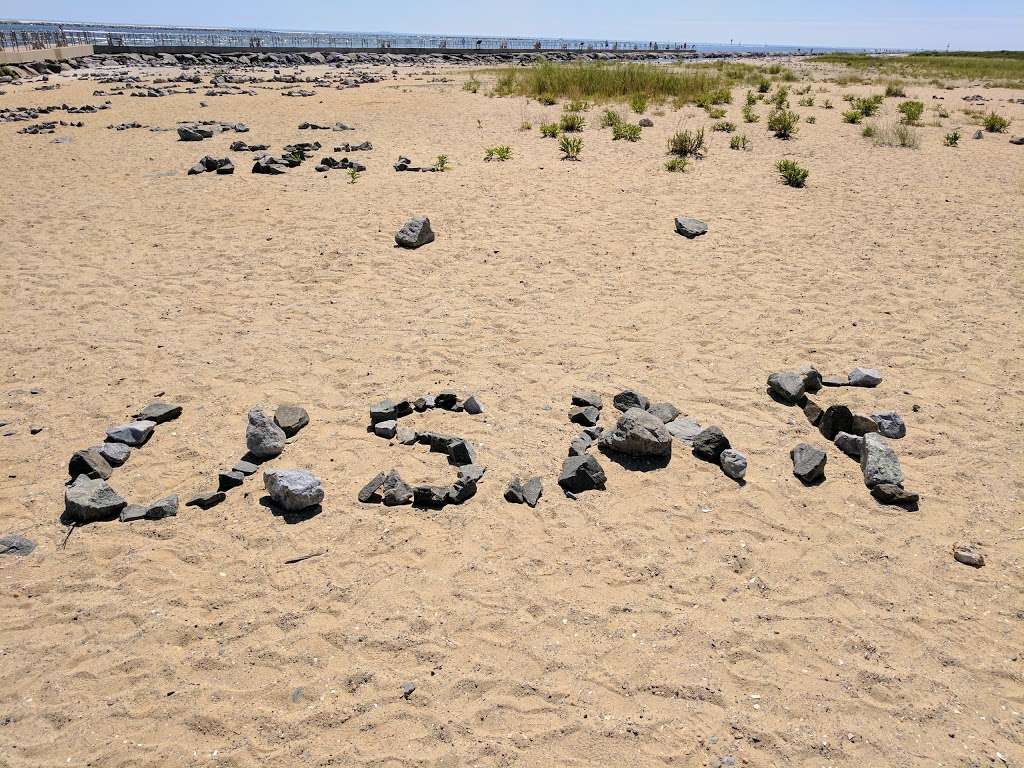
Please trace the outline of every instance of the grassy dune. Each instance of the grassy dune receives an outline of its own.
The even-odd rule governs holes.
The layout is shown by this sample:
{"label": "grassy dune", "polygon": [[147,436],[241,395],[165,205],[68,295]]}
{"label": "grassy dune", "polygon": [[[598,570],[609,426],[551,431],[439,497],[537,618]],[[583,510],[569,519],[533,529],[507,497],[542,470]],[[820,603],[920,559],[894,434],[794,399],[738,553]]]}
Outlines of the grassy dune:
{"label": "grassy dune", "polygon": [[827,54],[815,57],[813,61],[829,63],[845,66],[865,77],[897,77],[930,80],[940,85],[946,82],[959,80],[982,81],[991,86],[1016,88],[1024,87],[1024,52],[1012,51],[981,52],[922,53],[903,56],[873,56],[862,54]]}

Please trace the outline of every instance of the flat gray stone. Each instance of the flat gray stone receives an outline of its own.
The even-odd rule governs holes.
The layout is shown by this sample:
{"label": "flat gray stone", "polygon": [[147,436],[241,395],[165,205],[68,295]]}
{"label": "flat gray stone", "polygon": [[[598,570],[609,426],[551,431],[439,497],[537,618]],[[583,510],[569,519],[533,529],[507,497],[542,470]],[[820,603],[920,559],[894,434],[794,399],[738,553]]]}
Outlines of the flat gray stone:
{"label": "flat gray stone", "polygon": [[137,420],[152,421],[158,424],[167,422],[176,419],[181,415],[183,408],[179,405],[166,403],[161,401],[154,401],[132,417]]}
{"label": "flat gray stone", "polygon": [[606,432],[600,437],[598,443],[600,448],[636,457],[653,456],[671,456],[672,437],[660,418],[646,410],[638,408],[630,408],[619,419],[614,429]]}
{"label": "flat gray stone", "polygon": [[730,442],[719,427],[712,425],[702,431],[692,439],[692,450],[695,455],[706,460],[718,463],[723,452],[731,447]]}
{"label": "flat gray stone", "polygon": [[882,378],[880,374],[876,369],[857,367],[848,373],[848,383],[851,386],[866,387],[870,388],[878,386],[881,382]]}
{"label": "flat gray stone", "polygon": [[617,394],[613,398],[613,406],[620,411],[624,412],[632,408],[638,408],[646,410],[650,407],[650,402],[648,398],[641,394],[631,389],[627,389]]}
{"label": "flat gray stone", "polygon": [[599,410],[603,408],[603,402],[600,395],[591,391],[575,391],[571,397],[571,402],[573,406],[588,407],[593,407]]}
{"label": "flat gray stone", "polygon": [[179,500],[177,495],[170,495],[152,503],[145,508],[145,515],[147,519],[154,520],[177,516]]}
{"label": "flat gray stone", "polygon": [[418,248],[433,241],[435,236],[427,217],[417,217],[410,220],[396,233],[395,240],[398,245],[404,248]]}
{"label": "flat gray stone", "polygon": [[455,466],[461,466],[475,464],[476,456],[475,450],[470,442],[460,438],[456,438],[449,443],[448,450],[449,462]]}
{"label": "flat gray stone", "polygon": [[309,423],[309,417],[307,411],[299,405],[283,404],[276,409],[274,416],[274,421],[282,430],[287,437],[291,437],[296,434]]}
{"label": "flat gray stone", "polygon": [[218,491],[227,491],[242,485],[246,476],[241,472],[234,470],[219,473],[218,478]]}
{"label": "flat gray stone", "polygon": [[781,401],[788,404],[797,404],[806,392],[805,377],[798,372],[790,371],[771,373],[767,380],[767,388]]}
{"label": "flat gray stone", "polygon": [[748,461],[745,455],[733,449],[726,449],[721,453],[719,461],[723,472],[729,477],[734,480],[739,481],[743,479],[747,470],[748,465]]}
{"label": "flat gray stone", "polygon": [[361,488],[357,495],[358,501],[362,503],[370,503],[374,495],[383,487],[386,476],[385,472],[380,472]]}
{"label": "flat gray stone", "polygon": [[900,506],[911,510],[916,509],[919,500],[919,496],[916,492],[910,491],[898,485],[883,483],[870,488],[872,496],[882,504]]}
{"label": "flat gray stone", "polygon": [[416,431],[406,427],[399,426],[396,430],[396,437],[401,444],[410,445],[417,443],[418,439],[418,434]]}
{"label": "flat gray stone", "polygon": [[691,239],[706,234],[708,230],[708,226],[705,222],[693,218],[683,217],[676,217],[675,222],[675,228],[676,232],[685,237]]}
{"label": "flat gray stone", "polygon": [[8,534],[0,537],[0,556],[8,555],[11,556],[28,556],[36,547],[36,543],[18,534]]}
{"label": "flat gray stone", "polygon": [[138,447],[144,445],[152,435],[157,422],[145,420],[139,420],[106,429],[107,440],[111,442],[123,443],[132,447]]}
{"label": "flat gray stone", "polygon": [[375,423],[373,427],[374,434],[380,437],[388,439],[395,438],[397,431],[397,421],[393,420],[388,420]]}
{"label": "flat gray stone", "polygon": [[479,482],[487,470],[484,466],[477,464],[468,464],[458,467],[459,477],[461,479],[473,480],[475,482]]}
{"label": "flat gray stone", "polygon": [[463,404],[465,412],[471,415],[477,415],[484,412],[485,408],[475,396],[473,395],[467,397]]}
{"label": "flat gray stone", "polygon": [[65,491],[65,514],[72,521],[81,524],[115,519],[127,502],[102,479],[92,479],[80,476]]}
{"label": "flat gray stone", "polygon": [[677,418],[681,412],[673,403],[667,402],[662,402],[651,405],[648,409],[648,412],[660,419],[663,423],[667,424]]}
{"label": "flat gray stone", "polygon": [[692,445],[693,441],[703,429],[700,424],[691,419],[683,417],[677,417],[676,419],[666,424],[666,428],[674,438],[688,445]]}
{"label": "flat gray stone", "polygon": [[824,480],[824,470],[827,460],[825,452],[806,443],[800,443],[790,451],[793,464],[793,474],[806,484],[812,484]]}
{"label": "flat gray stone", "polygon": [[812,365],[808,363],[799,367],[796,372],[803,377],[806,392],[813,394],[819,392],[823,386],[821,373]]}
{"label": "flat gray stone", "polygon": [[141,505],[134,504],[130,504],[120,511],[119,518],[120,522],[131,522],[146,519],[146,507]]}
{"label": "flat gray stone", "polygon": [[886,411],[884,412],[876,412],[872,414],[871,418],[877,426],[877,431],[883,436],[892,439],[902,439],[906,434],[906,426],[899,414],[893,411]]}
{"label": "flat gray stone", "polygon": [[186,504],[186,506],[194,506],[204,510],[210,509],[223,501],[227,497],[223,491],[208,491],[193,496]]}
{"label": "flat gray stone", "polygon": [[258,465],[244,460],[241,460],[236,463],[232,469],[232,471],[240,473],[246,476],[254,475],[258,470]]}
{"label": "flat gray stone", "polygon": [[303,510],[321,503],[324,498],[324,491],[320,480],[307,471],[297,469],[283,470],[279,469],[264,471],[264,486],[275,505],[284,510],[294,512]]}
{"label": "flat gray stone", "polygon": [[89,478],[106,480],[111,476],[113,469],[103,456],[98,448],[90,448],[77,451],[71,456],[68,466],[68,473],[73,479],[83,475]]}
{"label": "flat gray stone", "polygon": [[248,412],[248,423],[246,431],[246,445],[248,450],[253,456],[263,459],[273,458],[281,454],[285,446],[286,435],[278,425],[259,408],[254,408]]}
{"label": "flat gray stone", "polygon": [[834,439],[835,445],[842,451],[849,456],[859,459],[861,455],[864,437],[845,432],[838,432]]}
{"label": "flat gray stone", "polygon": [[888,439],[877,433],[864,434],[861,458],[861,466],[865,484],[870,488],[880,484],[889,484],[903,486],[903,477],[898,457],[889,445]]}
{"label": "flat gray stone", "polygon": [[112,467],[118,467],[124,464],[130,456],[131,450],[129,446],[122,443],[104,443],[95,447],[100,454],[108,463]]}
{"label": "flat gray stone", "polygon": [[561,472],[558,479],[558,484],[565,490],[572,493],[579,493],[587,490],[604,488],[607,478],[596,458],[590,455],[585,456],[569,457],[564,460]]}
{"label": "flat gray stone", "polygon": [[525,503],[532,508],[536,507],[542,494],[542,481],[540,477],[534,476],[522,485],[522,493]]}
{"label": "flat gray stone", "polygon": [[397,404],[389,399],[385,399],[369,408],[371,425],[375,425],[381,422],[388,421],[392,421],[398,419]]}
{"label": "flat gray stone", "polygon": [[568,415],[569,421],[584,426],[593,426],[597,424],[600,418],[601,411],[597,407],[591,406],[574,406],[569,409]]}
{"label": "flat gray stone", "polygon": [[972,567],[979,568],[985,566],[985,560],[983,555],[977,548],[972,545],[966,544],[955,544],[953,550],[953,556],[956,561]]}

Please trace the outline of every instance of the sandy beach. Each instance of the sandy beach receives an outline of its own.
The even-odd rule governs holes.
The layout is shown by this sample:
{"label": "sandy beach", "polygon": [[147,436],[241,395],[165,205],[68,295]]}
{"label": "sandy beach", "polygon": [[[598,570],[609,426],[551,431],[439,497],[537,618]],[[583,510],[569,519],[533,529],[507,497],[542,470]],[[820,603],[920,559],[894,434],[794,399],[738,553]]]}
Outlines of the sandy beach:
{"label": "sandy beach", "polygon": [[[683,173],[665,172],[666,142],[675,131],[714,123],[700,108],[651,105],[640,142],[615,141],[589,109],[581,162],[569,162],[537,129],[563,112],[525,99],[465,92],[466,69],[426,66],[381,70],[383,82],[292,99],[266,88],[253,95],[93,96],[112,86],[70,76],[6,87],[0,106],[113,103],[98,114],[39,116],[86,124],[36,136],[16,133],[27,123],[0,123],[0,166],[5,169],[0,256],[0,422],[0,534],[20,533],[38,544],[28,557],[0,557],[0,767],[28,766],[815,766],[1021,766],[1024,762],[1024,540],[1021,469],[1024,464],[1024,148],[1007,141],[1024,130],[1021,91],[907,84],[928,110],[918,150],[876,146],[842,118],[844,93],[873,94],[879,86],[811,81],[819,106],[792,109],[817,118],[787,142],[740,118],[746,86],[735,88],[726,115],[752,142],[749,151],[729,150],[729,133],[710,132],[708,154]],[[247,410],[296,402],[311,420],[271,466],[313,471],[326,490],[322,513],[294,524],[261,505],[262,481],[253,477],[210,511],[184,507],[169,520],[85,525],[70,532],[61,522],[69,456],[156,398],[185,408],[110,478],[122,497],[141,502],[206,490],[244,453]],[[744,486],[676,444],[667,467],[637,472],[601,455],[608,488],[566,499],[555,482],[575,427],[566,417],[572,391],[589,388],[604,396],[603,427],[615,426],[611,396],[629,386],[723,431],[750,460]],[[921,495],[917,512],[879,505],[865,488],[859,465],[827,442],[799,411],[766,396],[766,376],[808,362],[827,375],[873,366],[884,376],[877,389],[825,388],[814,401],[902,414],[908,433],[895,443],[908,485]],[[367,433],[367,409],[378,400],[440,392],[475,393],[487,408],[479,417],[436,410],[407,417],[408,426],[460,434],[473,442],[487,471],[473,500],[438,511],[360,504],[355,494],[375,473],[395,466],[410,483],[450,483],[454,471],[439,456]],[[252,155],[227,149],[237,139],[280,147],[307,141],[371,143],[373,151],[348,154],[368,167],[353,184],[344,172],[315,173],[313,159],[276,177],[251,174]],[[807,488],[793,476],[789,450],[802,441],[827,450],[826,482]],[[201,120],[247,123],[250,132],[185,143],[164,128]],[[1008,134],[983,134],[960,111],[972,93],[1013,121]],[[395,248],[394,232],[415,215],[429,217],[438,239],[416,251]],[[501,497],[514,475],[543,477],[544,495],[535,510]],[[811,170],[805,189],[782,185],[774,164],[789,157]],[[426,166],[443,153],[452,165],[446,173],[396,173],[391,166],[400,154]],[[202,155],[233,158],[234,175],[185,175]],[[673,230],[676,215],[707,221],[709,234],[689,241]],[[959,541],[979,547],[987,566],[968,568],[950,554]],[[302,121],[354,126],[351,132],[297,130]],[[509,144],[512,160],[485,163],[484,148]],[[180,69],[132,69],[148,81]],[[941,141],[957,125],[965,135],[956,149]],[[134,120],[147,128],[114,131],[106,126]],[[881,120],[896,117],[896,100],[886,99]]]}

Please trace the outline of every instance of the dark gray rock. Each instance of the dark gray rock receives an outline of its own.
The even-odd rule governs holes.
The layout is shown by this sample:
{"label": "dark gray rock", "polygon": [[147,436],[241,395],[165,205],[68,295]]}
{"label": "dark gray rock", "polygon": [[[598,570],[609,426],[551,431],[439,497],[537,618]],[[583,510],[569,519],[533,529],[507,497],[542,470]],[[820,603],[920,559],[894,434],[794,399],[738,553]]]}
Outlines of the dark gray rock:
{"label": "dark gray rock", "polygon": [[890,446],[887,439],[877,433],[864,434],[861,456],[861,466],[865,484],[870,488],[880,484],[903,485],[903,477],[898,458]]}
{"label": "dark gray rock", "polygon": [[571,402],[573,406],[586,407],[591,407],[601,410],[603,407],[603,401],[599,394],[589,391],[575,391],[571,397]]}
{"label": "dark gray rock", "polygon": [[852,414],[850,425],[846,431],[855,435],[862,436],[870,432],[878,432],[878,426],[872,418],[858,414]]}
{"label": "dark gray rock", "polygon": [[73,479],[83,475],[89,478],[106,480],[111,476],[113,469],[97,448],[90,448],[77,451],[71,456],[68,466],[68,473]]}
{"label": "dark gray rock", "polygon": [[646,411],[650,406],[650,402],[648,398],[641,394],[631,389],[627,389],[617,394],[613,397],[613,406],[623,413],[631,408],[639,408]]}
{"label": "dark gray rock", "polygon": [[452,410],[458,402],[458,395],[454,392],[446,391],[438,394],[434,397],[434,403],[435,407],[447,410]]}
{"label": "dark gray rock", "polygon": [[296,434],[309,423],[309,417],[307,411],[299,405],[283,404],[276,409],[274,416],[274,421],[282,430],[287,437],[291,437]]}
{"label": "dark gray rock", "polygon": [[849,386],[849,380],[847,376],[823,376],[821,381],[824,387],[842,387]]}
{"label": "dark gray rock", "polygon": [[121,443],[133,447],[138,447],[143,445],[150,439],[157,422],[145,420],[138,420],[130,423],[109,428],[106,431],[107,441]]}
{"label": "dark gray rock", "polygon": [[674,438],[688,445],[692,445],[694,439],[700,434],[703,429],[700,424],[691,419],[683,417],[678,417],[666,425],[666,428]]}
{"label": "dark gray rock", "polygon": [[876,412],[872,414],[871,418],[877,426],[879,434],[890,439],[898,439],[903,438],[906,434],[906,426],[899,414],[893,411],[887,411],[885,412]]}
{"label": "dark gray rock", "polygon": [[320,480],[306,470],[292,469],[281,469],[264,471],[264,485],[275,506],[288,512],[297,512],[320,504],[324,498],[324,491]]}
{"label": "dark gray rock", "polygon": [[476,457],[475,450],[471,443],[463,439],[457,438],[449,443],[448,454],[450,463],[456,466],[461,466],[475,464]]}
{"label": "dark gray rock", "polygon": [[261,459],[268,459],[280,455],[284,449],[286,436],[283,430],[259,408],[254,408],[248,412],[248,423],[246,431],[246,445],[249,452],[254,456]]}
{"label": "dark gray rock", "polygon": [[80,476],[65,491],[65,514],[67,518],[79,524],[115,519],[126,505],[126,501],[122,498],[102,479],[92,479]]}
{"label": "dark gray rock", "polygon": [[373,497],[383,486],[386,478],[386,474],[382,472],[373,477],[357,494],[358,501],[362,503],[369,503]]}
{"label": "dark gray rock", "polygon": [[985,560],[983,555],[975,546],[968,544],[955,544],[953,550],[953,556],[956,561],[972,567],[979,568],[985,566]]}
{"label": "dark gray rock", "polygon": [[839,432],[853,433],[853,414],[846,405],[832,405],[826,409],[819,422],[818,427],[822,435],[832,442]]}
{"label": "dark gray rock", "polygon": [[739,481],[743,479],[747,470],[748,465],[748,461],[745,455],[733,449],[726,449],[721,453],[719,461],[723,471],[727,476],[734,480]]}
{"label": "dark gray rock", "polygon": [[219,473],[218,478],[218,490],[223,491],[228,491],[243,484],[245,477],[243,473],[233,470]]}
{"label": "dark gray rock", "polygon": [[651,405],[648,409],[648,412],[660,419],[665,424],[673,421],[680,415],[681,411],[673,404],[669,402],[662,402]]}
{"label": "dark gray rock", "polygon": [[447,501],[454,504],[461,504],[473,497],[477,491],[477,484],[472,480],[461,476],[447,489]]}
{"label": "dark gray rock", "polygon": [[370,419],[372,425],[387,421],[395,421],[398,417],[397,408],[397,404],[388,398],[370,407]]}
{"label": "dark gray rock", "polygon": [[824,412],[815,402],[805,398],[803,401],[801,406],[804,414],[810,424],[816,426],[819,424]]}
{"label": "dark gray rock", "polygon": [[796,372],[803,377],[806,392],[811,393],[816,393],[820,391],[823,385],[822,376],[813,365],[807,364],[803,364]]}
{"label": "dark gray rock", "polygon": [[704,222],[696,219],[684,217],[677,217],[675,220],[675,228],[676,232],[685,237],[691,239],[707,233],[708,229],[708,225]]}
{"label": "dark gray rock", "polygon": [[577,456],[584,455],[593,443],[593,438],[589,435],[585,433],[580,433],[571,439],[568,456]]}
{"label": "dark gray rock", "polygon": [[0,537],[0,556],[8,555],[13,556],[26,556],[32,553],[36,547],[36,543],[18,534],[8,534]]}
{"label": "dark gray rock", "polygon": [[427,217],[417,217],[408,221],[398,232],[395,237],[396,244],[404,248],[418,248],[433,241],[435,236]]}
{"label": "dark gray rock", "polygon": [[692,441],[692,449],[695,456],[718,464],[723,452],[731,447],[730,442],[718,426],[709,426],[694,437]]}
{"label": "dark gray rock", "polygon": [[574,493],[579,493],[587,490],[604,488],[607,478],[601,466],[592,455],[569,457],[564,460],[561,472],[558,479],[558,483],[564,490]]}
{"label": "dark gray rock", "polygon": [[603,434],[598,442],[600,448],[636,457],[651,456],[671,456],[672,437],[661,419],[648,411],[638,408],[630,408],[619,419],[615,428]]}
{"label": "dark gray rock", "polygon": [[167,422],[176,419],[181,415],[183,408],[179,405],[157,401],[148,405],[132,417],[137,420],[152,421],[158,424]]}
{"label": "dark gray rock", "polygon": [[519,504],[525,503],[525,499],[523,493],[523,487],[521,479],[517,476],[510,481],[504,493],[504,498],[507,502]]}
{"label": "dark gray rock", "polygon": [[851,386],[866,387],[870,388],[878,386],[882,380],[880,373],[875,369],[858,367],[852,370],[848,376],[848,384]]}
{"label": "dark gray rock", "polygon": [[574,406],[569,409],[568,416],[570,422],[586,426],[593,426],[597,424],[600,418],[600,410],[593,406]]}
{"label": "dark gray rock", "polygon": [[186,502],[186,506],[192,506],[207,510],[222,502],[226,497],[225,493],[221,491],[208,491],[196,495]]}
{"label": "dark gray rock", "polygon": [[244,460],[241,460],[236,463],[232,469],[232,471],[241,473],[242,475],[249,476],[256,473],[258,470],[258,465]]}
{"label": "dark gray rock", "polygon": [[418,442],[418,434],[416,431],[406,427],[398,426],[394,435],[400,444],[407,445],[411,445]]}
{"label": "dark gray rock", "polygon": [[793,464],[793,474],[806,484],[812,484],[824,480],[824,470],[827,460],[825,452],[806,443],[801,443],[791,450],[791,457]]}
{"label": "dark gray rock", "polygon": [[129,459],[131,452],[131,447],[122,443],[104,443],[94,447],[111,467],[117,467],[122,465]]}
{"label": "dark gray rock", "polygon": [[179,499],[177,495],[172,495],[154,502],[146,507],[146,518],[153,520],[176,516],[177,515]]}
{"label": "dark gray rock", "polygon": [[799,373],[792,371],[775,372],[768,376],[767,383],[768,389],[781,401],[788,404],[797,404],[804,397],[806,390],[805,377]]}
{"label": "dark gray rock", "polygon": [[583,430],[583,434],[585,434],[593,440],[597,439],[604,433],[604,428],[600,426],[595,425],[587,427]]}
{"label": "dark gray rock", "polygon": [[639,119],[638,123],[642,128],[653,127],[655,123],[649,118],[644,118]]}
{"label": "dark gray rock", "polygon": [[376,435],[383,438],[390,439],[395,437],[397,432],[397,421],[392,420],[376,422],[373,426],[373,430]]}
{"label": "dark gray rock", "polygon": [[141,505],[133,504],[128,504],[119,514],[119,521],[125,523],[146,519],[146,507]]}
{"label": "dark gray rock", "polygon": [[465,412],[471,415],[477,415],[484,412],[484,407],[476,397],[475,395],[468,396],[463,404]]}
{"label": "dark gray rock", "polygon": [[385,506],[395,506],[412,504],[414,495],[412,487],[405,483],[399,475],[397,471],[392,470],[384,477],[382,500]]}
{"label": "dark gray rock", "polygon": [[834,439],[835,445],[842,451],[849,456],[859,459],[861,454],[863,443],[863,437],[845,432],[838,432]]}
{"label": "dark gray rock", "polygon": [[536,507],[542,494],[542,482],[540,477],[535,476],[522,485],[522,495],[526,504],[532,508]]}
{"label": "dark gray rock", "polygon": [[910,491],[899,485],[885,483],[881,483],[871,488],[871,495],[882,504],[900,506],[909,509],[916,509],[919,501],[919,495],[915,492]]}
{"label": "dark gray rock", "polygon": [[461,479],[473,480],[475,482],[479,482],[487,470],[484,466],[477,464],[468,464],[458,467],[459,477]]}
{"label": "dark gray rock", "polygon": [[449,501],[449,487],[426,485],[414,486],[414,492],[413,505],[420,508],[438,509],[446,505]]}

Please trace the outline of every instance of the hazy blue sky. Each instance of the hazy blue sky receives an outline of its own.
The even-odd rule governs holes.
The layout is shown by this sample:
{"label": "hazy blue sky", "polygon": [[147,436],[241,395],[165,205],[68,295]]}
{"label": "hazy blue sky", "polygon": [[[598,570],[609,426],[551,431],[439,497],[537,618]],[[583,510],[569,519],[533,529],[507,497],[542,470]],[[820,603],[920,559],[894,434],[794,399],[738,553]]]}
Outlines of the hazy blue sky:
{"label": "hazy blue sky", "polygon": [[472,0],[385,0],[349,2],[338,0],[164,0],[155,3],[132,0],[0,0],[0,17],[207,26],[233,26],[287,29],[572,37],[703,42],[767,42],[777,44],[879,47],[991,49],[1024,47],[1024,0],[859,0],[801,0],[731,0],[727,2],[675,0],[576,0],[510,0],[499,4]]}

